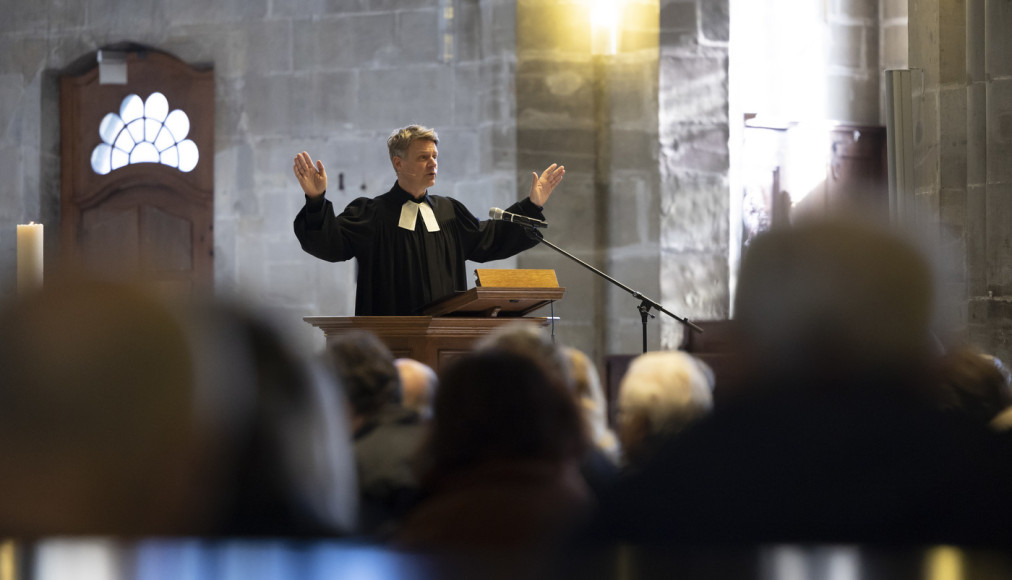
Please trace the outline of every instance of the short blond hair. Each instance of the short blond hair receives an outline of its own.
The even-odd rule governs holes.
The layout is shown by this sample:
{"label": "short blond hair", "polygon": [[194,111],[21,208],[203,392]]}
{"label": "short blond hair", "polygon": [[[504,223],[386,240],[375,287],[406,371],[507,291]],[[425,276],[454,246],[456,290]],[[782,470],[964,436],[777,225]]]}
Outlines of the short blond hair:
{"label": "short blond hair", "polygon": [[682,351],[656,351],[642,354],[635,358],[630,365],[620,384],[618,402],[620,414],[620,422],[633,420],[636,415],[647,418],[651,436],[673,435],[710,411],[713,405],[712,392],[714,385],[714,373],[707,364],[695,357]]}
{"label": "short blond hair", "polygon": [[415,124],[398,129],[387,138],[387,144],[390,158],[392,162],[395,157],[406,158],[409,147],[415,141],[420,139],[429,140],[438,145],[438,136],[434,129]]}

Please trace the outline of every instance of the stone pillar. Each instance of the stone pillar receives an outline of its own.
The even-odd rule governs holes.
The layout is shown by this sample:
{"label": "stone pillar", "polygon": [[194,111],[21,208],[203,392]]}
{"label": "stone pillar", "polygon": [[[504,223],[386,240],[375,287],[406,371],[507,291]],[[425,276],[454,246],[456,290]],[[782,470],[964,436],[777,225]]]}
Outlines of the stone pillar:
{"label": "stone pillar", "polygon": [[[908,31],[908,0],[881,0],[879,15],[879,40],[880,70],[907,69],[909,64],[908,48],[909,44]],[[885,99],[885,86],[880,81],[880,124],[884,125],[887,106]]]}
{"label": "stone pillar", "polygon": [[[661,8],[656,0],[638,0],[625,3],[622,51],[608,62],[601,76],[605,79],[605,111],[610,144],[607,154],[608,174],[605,178],[610,192],[603,206],[606,210],[604,241],[608,248],[606,262],[610,274],[630,287],[663,304],[663,279],[660,243],[664,224],[659,191],[658,141],[659,73],[658,25]],[[641,317],[637,308],[641,301],[609,284],[604,292],[608,326],[605,348],[607,353],[639,353],[643,347]],[[654,311],[658,318],[647,321],[648,349],[655,350],[660,346],[664,315]]]}
{"label": "stone pillar", "polygon": [[[552,161],[566,165],[566,177],[547,211],[550,227],[544,232],[548,240],[627,285],[659,301],[658,250],[659,229],[657,183],[657,0],[626,0],[617,55],[591,55],[590,14],[585,0],[518,0],[517,7],[517,139],[518,195],[526,195],[532,170],[542,171]],[[636,353],[642,349],[637,301],[622,290],[544,245],[520,255],[519,267],[555,269],[568,294],[554,309],[561,319],[555,328],[560,341],[585,351],[597,360],[611,353]],[[653,349],[659,342],[659,326],[655,320],[650,327]]]}
{"label": "stone pillar", "polygon": [[826,55],[826,103],[825,118],[830,121],[840,121],[864,125],[876,125],[881,123],[879,114],[880,60],[878,0],[840,0],[826,3],[826,33],[828,48]]}
{"label": "stone pillar", "polygon": [[[661,255],[661,300],[670,311],[691,320],[726,319],[729,315],[728,264],[730,195],[729,190],[728,50],[729,30],[728,2],[722,0],[664,0],[661,5],[660,94],[659,100]],[[673,348],[680,343],[685,329],[680,323],[662,316],[662,347]]]}
{"label": "stone pillar", "polygon": [[[976,223],[970,247],[975,250],[983,249],[982,261],[972,260],[969,329],[971,342],[999,356],[1006,362],[1012,361],[1012,253],[1008,252],[1012,245],[1012,172],[1012,82],[1012,40],[1008,32],[1012,23],[1012,13],[1007,2],[999,0],[979,0],[968,5],[968,20],[973,23],[972,37],[974,41],[968,45],[968,62],[972,64],[968,99],[972,105],[974,136],[984,135],[984,142],[975,142],[970,150],[976,158],[971,161],[972,177],[983,175],[984,204],[974,197],[975,206],[983,215],[983,221]],[[975,196],[980,194],[979,183],[970,182]],[[978,64],[983,55],[983,75]],[[983,152],[984,164],[980,167],[979,157]],[[983,47],[978,38],[983,35]],[[982,111],[985,121],[979,120]]]}
{"label": "stone pillar", "polygon": [[940,296],[943,300],[940,310],[940,324],[957,332],[961,332],[966,323],[966,238],[965,233],[967,205],[967,71],[966,46],[967,42],[966,7],[963,0],[948,0],[939,3],[938,69],[938,105],[939,157],[938,174],[939,264]]}
{"label": "stone pillar", "polygon": [[930,238],[940,282],[939,332],[945,342],[967,342],[1004,359],[1012,358],[1012,297],[1012,258],[1007,250],[1012,244],[1012,169],[1007,161],[1012,155],[1012,48],[1007,32],[1012,16],[1006,3],[992,0],[909,0],[910,66],[922,72],[923,84],[914,94],[915,110],[916,206],[914,220]]}
{"label": "stone pillar", "polygon": [[986,251],[987,199],[986,193],[987,173],[987,121],[986,98],[987,83],[985,63],[985,0],[966,0],[966,55],[967,73],[966,102],[967,106],[966,119],[967,123],[966,136],[966,184],[967,194],[964,238],[966,253],[967,294],[973,302],[987,293]]}

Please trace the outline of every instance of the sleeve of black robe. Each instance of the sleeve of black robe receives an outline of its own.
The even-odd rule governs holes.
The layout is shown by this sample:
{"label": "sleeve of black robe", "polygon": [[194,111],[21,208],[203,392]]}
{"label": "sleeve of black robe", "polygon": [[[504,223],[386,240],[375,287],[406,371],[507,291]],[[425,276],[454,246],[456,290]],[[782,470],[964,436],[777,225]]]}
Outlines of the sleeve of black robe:
{"label": "sleeve of black robe", "polygon": [[[523,227],[509,222],[476,219],[461,203],[446,197],[428,196],[442,228],[434,235],[428,235],[419,220],[416,230],[405,232],[397,228],[402,194],[392,191],[375,198],[359,198],[350,203],[344,211],[335,216],[331,202],[318,198],[309,199],[296,217],[294,229],[302,247],[309,254],[328,261],[340,261],[358,258],[355,315],[412,315],[434,300],[467,288],[465,259],[480,262],[506,258],[537,244],[538,240],[528,237]],[[511,206],[508,211],[543,220],[540,209],[527,199]]]}
{"label": "sleeve of black robe", "polygon": [[[464,247],[464,254],[468,260],[483,262],[507,258],[538,244],[538,239],[530,237],[523,226],[511,222],[490,220],[479,221],[459,202],[454,201],[460,232],[460,240]],[[545,219],[542,210],[527,197],[519,202],[513,204],[505,211],[541,220]]]}
{"label": "sleeve of black robe", "polygon": [[[344,261],[356,257],[356,249],[367,245],[375,234],[374,221],[376,206],[369,198],[359,198],[351,202],[340,215],[334,216],[333,204],[322,195],[316,198],[307,197],[305,206],[301,209],[294,221],[294,231],[304,251],[318,258],[333,262]],[[480,221],[471,214],[463,204],[455,200],[450,200],[453,204],[458,226],[458,239],[462,246],[461,250],[466,259],[481,262],[504,259],[537,245],[538,240],[528,236],[523,227],[509,222],[489,220]],[[543,210],[528,199],[524,199],[510,206],[506,211],[544,220]]]}
{"label": "sleeve of black robe", "polygon": [[356,256],[356,250],[372,239],[374,234],[374,220],[375,204],[368,198],[359,198],[352,201],[339,216],[334,216],[333,204],[322,195],[315,198],[306,197],[306,203],[297,215],[294,222],[294,231],[304,251],[316,257],[327,261],[336,262],[348,260]]}

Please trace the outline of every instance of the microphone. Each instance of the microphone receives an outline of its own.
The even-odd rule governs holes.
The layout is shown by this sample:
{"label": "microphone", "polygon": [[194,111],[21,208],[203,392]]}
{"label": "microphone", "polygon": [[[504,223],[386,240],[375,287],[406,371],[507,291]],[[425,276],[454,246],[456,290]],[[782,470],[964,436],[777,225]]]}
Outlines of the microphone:
{"label": "microphone", "polygon": [[526,227],[535,228],[547,228],[548,224],[544,221],[522,215],[509,212],[493,207],[489,212],[490,219],[498,221],[506,221],[515,223]]}

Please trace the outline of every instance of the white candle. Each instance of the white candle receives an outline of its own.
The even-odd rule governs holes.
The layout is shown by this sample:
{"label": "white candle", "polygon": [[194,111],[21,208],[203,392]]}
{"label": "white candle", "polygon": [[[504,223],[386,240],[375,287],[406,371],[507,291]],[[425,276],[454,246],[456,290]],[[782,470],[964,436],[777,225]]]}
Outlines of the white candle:
{"label": "white candle", "polygon": [[32,222],[26,225],[21,224],[17,226],[17,270],[18,294],[23,295],[39,289],[43,286],[43,225]]}

